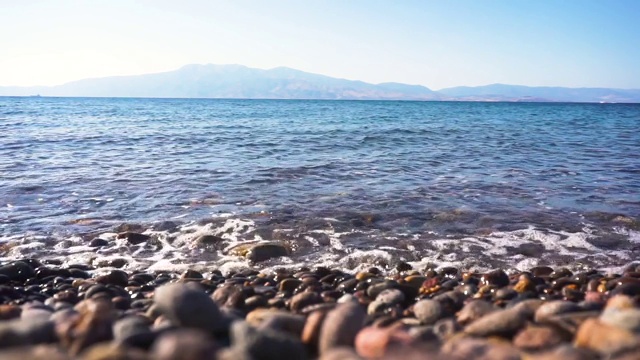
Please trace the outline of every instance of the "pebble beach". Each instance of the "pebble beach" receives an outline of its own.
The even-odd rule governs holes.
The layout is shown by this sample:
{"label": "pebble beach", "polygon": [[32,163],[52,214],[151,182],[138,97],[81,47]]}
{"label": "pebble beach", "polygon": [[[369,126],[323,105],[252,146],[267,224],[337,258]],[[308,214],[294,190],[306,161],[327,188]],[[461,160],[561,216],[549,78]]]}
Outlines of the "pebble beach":
{"label": "pebble beach", "polygon": [[355,273],[324,267],[274,270],[265,273],[255,267],[224,274],[215,269],[205,272],[190,270],[179,273],[112,270],[100,271],[85,265],[60,266],[32,259],[21,259],[2,264],[0,268],[0,359],[192,359],[325,359],[639,359],[640,352],[640,266],[630,266],[618,274],[591,271],[575,273],[565,268],[535,267],[525,271],[507,271],[500,269],[480,273],[452,267],[418,269],[401,262],[393,269],[372,268]]}

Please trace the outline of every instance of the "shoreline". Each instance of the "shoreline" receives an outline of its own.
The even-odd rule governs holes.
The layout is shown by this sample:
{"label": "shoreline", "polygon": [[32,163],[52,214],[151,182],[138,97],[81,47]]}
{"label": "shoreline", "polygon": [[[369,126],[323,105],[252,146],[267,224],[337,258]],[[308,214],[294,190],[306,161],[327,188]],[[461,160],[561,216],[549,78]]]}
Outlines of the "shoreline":
{"label": "shoreline", "polygon": [[565,268],[535,267],[523,272],[508,273],[499,269],[483,273],[465,272],[457,268],[415,269],[408,263],[400,263],[390,273],[375,267],[352,274],[337,269],[305,267],[264,272],[248,268],[224,275],[217,268],[204,272],[189,270],[179,273],[112,270],[99,274],[89,267],[80,265],[60,266],[45,265],[33,258],[0,264],[0,357],[38,359],[313,359],[444,359],[457,358],[504,359],[632,359],[640,347],[640,265],[630,266],[617,275],[594,271],[575,273]]}
{"label": "shoreline", "polygon": [[118,269],[128,271],[159,271],[180,272],[189,269],[204,271],[213,267],[226,274],[240,269],[253,268],[262,271],[272,271],[279,268],[294,269],[303,266],[322,266],[353,273],[375,266],[386,272],[392,270],[400,263],[408,263],[415,269],[451,267],[480,272],[501,268],[513,273],[537,266],[566,267],[575,273],[594,269],[607,273],[618,272],[637,261],[640,248],[640,232],[635,227],[636,223],[613,222],[617,227],[610,230],[576,226],[574,232],[531,227],[506,231],[488,231],[480,228],[478,233],[453,235],[433,232],[400,234],[394,231],[385,232],[374,224],[362,222],[360,227],[354,227],[334,219],[328,219],[314,227],[300,224],[298,228],[288,228],[277,222],[273,225],[261,223],[255,219],[239,217],[219,217],[183,223],[167,221],[149,224],[123,223],[108,230],[90,231],[76,235],[60,234],[42,234],[4,235],[0,241],[0,262],[8,262],[23,258],[35,258],[54,266],[82,265],[96,268],[97,273]]}

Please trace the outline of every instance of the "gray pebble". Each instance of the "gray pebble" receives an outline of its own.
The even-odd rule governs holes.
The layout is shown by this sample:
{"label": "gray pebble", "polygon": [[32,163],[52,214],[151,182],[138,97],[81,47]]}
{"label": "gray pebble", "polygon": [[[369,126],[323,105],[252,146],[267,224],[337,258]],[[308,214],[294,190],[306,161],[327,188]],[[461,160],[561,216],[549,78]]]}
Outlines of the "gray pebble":
{"label": "gray pebble", "polygon": [[177,359],[186,360],[204,360],[216,358],[215,355],[218,347],[212,339],[204,333],[198,330],[181,329],[179,330],[169,331],[161,335],[154,343],[151,352],[151,359],[166,360],[173,360]]}
{"label": "gray pebble", "polygon": [[37,319],[19,319],[0,323],[0,348],[47,343],[51,343],[56,341],[55,327],[52,321]]}
{"label": "gray pebble", "polygon": [[468,335],[481,337],[498,336],[511,337],[516,334],[518,330],[522,328],[526,325],[527,319],[525,315],[515,309],[506,309],[493,312],[477,320],[466,327],[463,331]]}
{"label": "gray pebble", "polygon": [[439,301],[427,299],[423,299],[415,303],[413,307],[413,310],[416,317],[422,324],[427,325],[431,325],[444,316],[442,306]]}
{"label": "gray pebble", "polygon": [[386,289],[379,293],[375,300],[383,303],[387,305],[394,305],[399,304],[405,301],[405,295],[400,290],[396,289]]}
{"label": "gray pebble", "polygon": [[603,323],[620,328],[628,330],[637,334],[640,334],[640,310],[635,308],[631,309],[614,309],[607,309],[600,314],[600,319]]}
{"label": "gray pebble", "polygon": [[464,305],[464,307],[456,314],[456,318],[458,322],[462,325],[466,325],[471,323],[476,320],[498,309],[491,303],[487,301],[481,300],[474,300]]}
{"label": "gray pebble", "polygon": [[231,327],[231,332],[232,346],[239,359],[268,360],[290,359],[291,360],[302,360],[307,359],[306,351],[300,339],[285,333],[278,331],[261,331],[252,327],[243,321],[235,321]]}
{"label": "gray pebble", "polygon": [[160,312],[175,325],[183,327],[200,329],[209,332],[216,332],[225,331],[228,327],[228,320],[220,311],[218,307],[210,297],[202,290],[194,286],[185,284],[176,283],[157,287],[154,297],[155,304]]}
{"label": "gray pebble", "polygon": [[150,345],[155,336],[150,329],[150,323],[148,319],[142,316],[128,316],[115,322],[113,326],[113,333],[115,341],[121,344],[126,344],[131,346],[142,345]]}
{"label": "gray pebble", "polygon": [[580,311],[582,310],[578,304],[568,301],[557,300],[543,303],[539,308],[535,311],[534,320],[539,323],[543,322],[553,316],[566,313]]}

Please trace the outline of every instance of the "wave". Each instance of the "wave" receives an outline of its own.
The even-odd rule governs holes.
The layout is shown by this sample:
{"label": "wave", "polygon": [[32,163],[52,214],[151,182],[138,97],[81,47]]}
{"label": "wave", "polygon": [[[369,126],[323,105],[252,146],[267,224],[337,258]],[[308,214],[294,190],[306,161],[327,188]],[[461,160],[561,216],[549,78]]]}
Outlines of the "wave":
{"label": "wave", "polygon": [[[133,245],[118,237],[117,230],[79,235],[50,234],[46,236],[29,233],[0,237],[1,262],[24,258],[35,258],[55,263],[92,265],[100,271],[120,267],[131,270],[144,269],[151,271],[179,271],[189,268],[228,271],[240,268],[253,267],[267,270],[282,267],[325,266],[354,272],[374,266],[391,272],[397,264],[405,262],[417,268],[454,266],[473,271],[482,271],[499,268],[522,271],[538,265],[559,266],[582,270],[594,268],[612,270],[619,269],[637,260],[640,253],[640,231],[618,226],[605,233],[593,227],[584,225],[581,230],[573,232],[544,229],[532,226],[510,231],[493,231],[471,236],[454,236],[433,232],[413,233],[389,232],[373,227],[354,228],[344,224],[344,220],[326,217],[304,223],[297,227],[281,226],[266,213],[250,219],[224,214],[199,221],[180,224],[173,221],[154,224],[140,232],[151,237],[142,244]],[[244,258],[236,249],[263,242],[282,244],[288,249],[290,255],[255,264]],[[215,235],[219,241],[211,244],[201,242],[204,235]],[[103,239],[105,245],[96,248],[91,242],[96,239]]]}

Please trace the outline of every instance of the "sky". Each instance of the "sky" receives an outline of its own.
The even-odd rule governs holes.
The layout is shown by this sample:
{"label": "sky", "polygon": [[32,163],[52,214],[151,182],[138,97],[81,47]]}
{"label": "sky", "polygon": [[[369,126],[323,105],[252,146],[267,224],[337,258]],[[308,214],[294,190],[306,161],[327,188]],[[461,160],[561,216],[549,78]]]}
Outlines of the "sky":
{"label": "sky", "polygon": [[180,0],[32,0],[26,1],[0,0],[0,86],[56,85],[84,78],[152,73],[173,70],[187,64],[238,64],[265,69],[283,66],[330,76],[374,83],[395,82],[423,85],[435,90],[456,86],[476,86],[497,83],[544,86],[640,88],[640,0],[392,0]]}

